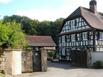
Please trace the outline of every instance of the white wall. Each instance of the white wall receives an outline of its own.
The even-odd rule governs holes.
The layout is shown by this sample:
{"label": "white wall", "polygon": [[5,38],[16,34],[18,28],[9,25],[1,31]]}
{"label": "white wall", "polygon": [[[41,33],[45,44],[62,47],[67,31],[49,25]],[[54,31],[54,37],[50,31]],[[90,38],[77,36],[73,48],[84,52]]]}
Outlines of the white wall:
{"label": "white wall", "polygon": [[21,61],[22,61],[21,58],[21,53],[23,52],[19,51],[12,51],[12,75],[15,75],[23,73],[22,72]]}
{"label": "white wall", "polygon": [[91,64],[92,64],[97,61],[103,61],[103,52],[91,52]]}

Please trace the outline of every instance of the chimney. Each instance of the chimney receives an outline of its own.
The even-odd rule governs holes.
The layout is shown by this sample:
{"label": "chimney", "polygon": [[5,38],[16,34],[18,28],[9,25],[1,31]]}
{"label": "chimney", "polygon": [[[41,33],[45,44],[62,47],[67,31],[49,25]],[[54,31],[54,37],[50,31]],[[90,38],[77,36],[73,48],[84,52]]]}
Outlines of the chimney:
{"label": "chimney", "polygon": [[97,4],[96,0],[91,0],[89,4],[90,7],[90,11],[94,13],[98,12],[97,11]]}

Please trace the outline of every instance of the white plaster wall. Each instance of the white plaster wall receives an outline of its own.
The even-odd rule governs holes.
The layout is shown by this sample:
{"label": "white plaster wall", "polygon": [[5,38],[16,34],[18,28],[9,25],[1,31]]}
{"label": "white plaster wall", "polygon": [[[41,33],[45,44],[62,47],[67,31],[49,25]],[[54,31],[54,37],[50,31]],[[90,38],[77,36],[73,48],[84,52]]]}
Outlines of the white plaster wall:
{"label": "white plaster wall", "polygon": [[56,48],[54,47],[44,47],[44,49],[51,50],[56,50]]}
{"label": "white plaster wall", "polygon": [[23,52],[19,51],[12,51],[12,75],[17,75],[22,73],[22,69],[21,64],[22,66],[21,61],[22,61],[21,58],[21,53]]}
{"label": "white plaster wall", "polygon": [[103,61],[103,52],[91,52],[91,64],[92,64],[97,61]]}

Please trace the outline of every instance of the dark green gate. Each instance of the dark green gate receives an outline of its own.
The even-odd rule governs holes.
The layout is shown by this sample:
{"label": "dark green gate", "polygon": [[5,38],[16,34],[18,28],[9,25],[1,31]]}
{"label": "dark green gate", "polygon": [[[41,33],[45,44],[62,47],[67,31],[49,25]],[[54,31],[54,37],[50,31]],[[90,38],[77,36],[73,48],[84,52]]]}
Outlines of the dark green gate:
{"label": "dark green gate", "polygon": [[73,50],[70,52],[70,55],[72,63],[78,66],[88,67],[87,66],[87,52],[85,51]]}
{"label": "dark green gate", "polygon": [[33,50],[33,54],[32,58],[33,62],[33,70],[34,72],[41,71],[41,52],[39,47],[34,47]]}

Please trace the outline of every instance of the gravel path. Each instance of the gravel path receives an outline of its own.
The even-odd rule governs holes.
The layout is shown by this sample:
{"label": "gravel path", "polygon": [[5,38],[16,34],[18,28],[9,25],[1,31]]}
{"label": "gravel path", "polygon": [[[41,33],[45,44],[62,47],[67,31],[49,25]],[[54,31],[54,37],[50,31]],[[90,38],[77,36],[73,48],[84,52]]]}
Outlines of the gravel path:
{"label": "gravel path", "polygon": [[16,76],[19,77],[103,77],[103,69],[91,69],[77,68],[72,67],[68,64],[56,63],[49,63],[48,71],[46,72],[42,72],[28,73],[24,74],[21,76]]}

